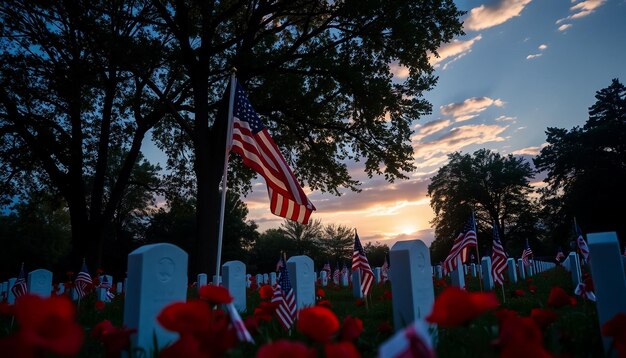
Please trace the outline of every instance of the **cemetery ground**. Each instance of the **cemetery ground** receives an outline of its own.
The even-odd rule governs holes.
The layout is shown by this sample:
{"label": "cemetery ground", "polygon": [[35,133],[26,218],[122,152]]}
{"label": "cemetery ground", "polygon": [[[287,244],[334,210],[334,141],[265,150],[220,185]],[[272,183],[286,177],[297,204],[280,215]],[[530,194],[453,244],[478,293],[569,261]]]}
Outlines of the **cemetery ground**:
{"label": "cemetery ground", "polygon": [[[572,296],[574,291],[568,271],[558,267],[514,284],[505,283],[505,302],[499,287],[494,291],[500,302],[500,307],[461,325],[449,328],[438,327],[436,351],[438,357],[495,357],[499,355],[498,339],[499,333],[498,315],[511,310],[524,317],[530,316],[533,309],[546,307],[551,288],[559,286]],[[328,286],[323,288],[318,285],[317,303],[329,306],[342,323],[347,316],[359,318],[363,323],[363,331],[355,342],[356,347],[364,357],[375,357],[380,344],[393,334],[391,286],[387,284],[375,285],[367,303],[354,298],[351,288]],[[557,314],[553,323],[549,317],[542,328],[544,347],[556,356],[588,357],[603,356],[602,345],[595,304],[576,295],[576,304],[550,309]],[[124,297],[119,295],[106,305],[96,302],[93,293],[81,301],[77,312],[78,320],[85,330],[85,339],[79,357],[97,357],[105,355],[102,344],[91,336],[94,326],[104,320],[110,320],[114,326],[122,326]],[[281,338],[305,343],[315,348],[315,343],[295,329],[289,334],[281,328],[276,319],[267,322],[261,322],[256,330],[251,330],[257,345],[239,342],[227,355],[233,357],[252,357],[262,345]],[[242,315],[243,320],[250,317],[261,300],[258,290],[247,289],[247,312]],[[5,337],[17,328],[15,323],[10,316],[4,315],[0,320],[0,336]],[[480,292],[478,279],[466,275],[467,291]],[[435,292],[438,296],[451,282],[443,280],[435,280]],[[197,288],[188,288],[188,299],[197,298]],[[517,334],[525,335],[524,327],[519,327]],[[459,301],[460,308],[467,303]]]}

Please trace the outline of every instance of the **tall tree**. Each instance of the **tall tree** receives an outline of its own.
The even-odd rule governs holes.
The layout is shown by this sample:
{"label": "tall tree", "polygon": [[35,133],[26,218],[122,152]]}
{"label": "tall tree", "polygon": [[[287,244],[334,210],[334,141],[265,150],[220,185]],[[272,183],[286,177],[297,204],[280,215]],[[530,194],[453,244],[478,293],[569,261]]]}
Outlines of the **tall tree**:
{"label": "tall tree", "polygon": [[297,254],[300,255],[307,255],[313,257],[321,256],[322,251],[317,243],[321,240],[324,231],[324,227],[321,221],[316,218],[305,225],[291,220],[284,220],[280,228],[286,237],[294,241]]}
{"label": "tall tree", "polygon": [[329,260],[333,263],[342,262],[346,262],[351,258],[354,244],[354,230],[351,228],[343,225],[335,224],[330,224],[324,227],[322,238],[319,243],[326,257],[323,261]]}
{"label": "tall tree", "polygon": [[[534,212],[533,204],[529,196],[533,191],[529,183],[534,174],[529,163],[512,155],[504,156],[486,149],[480,149],[472,154],[450,153],[448,164],[440,168],[428,187],[428,194],[431,198],[430,204],[436,215],[432,222],[435,226],[436,239],[431,248],[435,256],[434,261],[441,260],[447,255],[454,239],[468,219],[474,209],[479,231],[484,231],[485,235],[479,234],[479,245],[483,250],[491,247],[491,229],[494,222],[498,223],[500,230],[500,237],[504,244],[508,240],[517,242],[516,249],[523,247],[521,241],[527,239],[530,232],[536,232],[534,226],[536,221],[529,221],[526,217]],[[490,239],[481,241],[480,236]]]}
{"label": "tall tree", "polygon": [[596,102],[589,109],[589,118],[583,127],[575,127],[570,130],[559,128],[548,128],[546,132],[548,144],[534,160],[536,168],[547,173],[545,181],[547,185],[540,193],[544,207],[543,215],[549,226],[552,236],[558,244],[568,248],[566,241],[573,238],[572,225],[573,217],[577,218],[579,224],[585,232],[602,231],[617,231],[620,237],[626,236],[626,226],[619,210],[614,209],[626,199],[626,189],[623,184],[626,180],[626,87],[614,78],[609,86],[596,92]]}
{"label": "tall tree", "polygon": [[[162,64],[163,48],[156,32],[146,27],[151,13],[149,3],[133,1],[51,1],[20,0],[0,3],[0,138],[1,194],[6,203],[17,198],[26,199],[30,192],[45,189],[57,191],[65,201],[71,218],[72,244],[72,259],[67,263],[76,266],[85,255],[91,265],[99,265],[104,243],[122,212],[129,212],[132,208],[122,209],[130,185],[149,185],[133,175],[133,168],[141,162],[140,149],[146,134],[166,113],[168,104],[175,103],[184,86],[176,86],[176,70],[166,70]],[[167,89],[155,95],[148,86],[147,78]]]}
{"label": "tall tree", "polygon": [[[169,41],[172,58],[184,70],[190,89],[188,101],[170,105],[177,127],[165,122],[160,131],[163,148],[169,148],[172,169],[183,169],[187,172],[175,174],[197,194],[197,260],[208,273],[215,266],[219,189],[225,155],[226,112],[220,103],[228,75],[234,66],[240,81],[247,87],[251,100],[298,177],[312,189],[337,193],[340,187],[356,189],[358,184],[347,171],[346,160],[362,158],[368,175],[383,174],[389,180],[404,177],[413,167],[412,148],[410,144],[411,122],[430,112],[431,106],[421,95],[434,86],[436,79],[428,60],[429,53],[435,53],[440,44],[461,33],[460,14],[452,0],[412,1],[351,0],[347,1],[300,0],[290,1],[249,1],[151,0],[161,17],[156,26]],[[253,174],[249,171],[242,171],[236,163],[233,170],[235,186],[245,188]],[[393,79],[389,64],[407,67],[408,78]]]}

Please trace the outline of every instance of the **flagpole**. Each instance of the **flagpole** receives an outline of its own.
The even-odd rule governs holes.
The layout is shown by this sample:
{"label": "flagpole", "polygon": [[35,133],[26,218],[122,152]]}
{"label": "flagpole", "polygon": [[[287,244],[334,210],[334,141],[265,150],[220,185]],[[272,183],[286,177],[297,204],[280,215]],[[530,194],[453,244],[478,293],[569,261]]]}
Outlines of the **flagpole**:
{"label": "flagpole", "polygon": [[[472,217],[474,226],[474,230],[476,238],[476,243],[475,250],[477,255],[476,257],[477,265],[481,265],[480,258],[480,256],[478,248],[478,235],[476,223],[475,214],[474,210],[472,210]],[[480,273],[478,275],[480,291],[483,292],[482,279],[482,270],[476,270]]]}
{"label": "flagpole", "polygon": [[227,187],[227,179],[229,156],[232,143],[232,126],[233,122],[234,100],[236,88],[236,70],[234,67],[231,74],[230,83],[229,105],[228,109],[227,130],[225,149],[225,156],[223,170],[222,188],[220,210],[219,228],[218,237],[218,244],[214,282],[215,285],[219,285],[219,280],[221,264],[221,259],[223,236],[224,216]]}

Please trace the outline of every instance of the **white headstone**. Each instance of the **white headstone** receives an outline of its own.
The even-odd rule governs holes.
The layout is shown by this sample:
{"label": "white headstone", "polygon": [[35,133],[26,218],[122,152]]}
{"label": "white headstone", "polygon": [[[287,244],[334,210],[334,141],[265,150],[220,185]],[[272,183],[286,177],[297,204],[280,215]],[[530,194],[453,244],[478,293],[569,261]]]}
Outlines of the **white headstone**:
{"label": "white headstone", "polygon": [[197,281],[196,279],[197,286],[196,286],[198,291],[202,286],[206,286],[208,283],[208,277],[206,273],[199,273],[197,276]]}
{"label": "white headstone", "polygon": [[228,261],[222,265],[222,276],[224,281],[224,285],[229,291],[233,299],[233,303],[238,312],[244,312],[247,306],[246,297],[246,282],[245,284],[246,267],[244,263],[240,261]]}
{"label": "white headstone", "polygon": [[269,283],[272,287],[276,284],[277,278],[276,272],[271,272],[269,275],[270,282]]}
{"label": "white headstone", "polygon": [[28,274],[27,285],[28,292],[42,297],[50,297],[52,290],[52,272],[48,270],[42,269],[39,269],[32,271]]}
{"label": "white headstone", "polygon": [[[103,287],[98,287],[96,291],[98,301],[99,300],[105,302],[110,302],[110,300],[108,296],[107,295],[107,289]],[[112,288],[113,280],[112,276],[108,275],[103,275],[99,277],[100,282],[103,283],[105,282],[105,278],[106,276],[106,281]]]}
{"label": "white headstone", "polygon": [[116,290],[117,294],[119,294],[123,293],[123,283],[121,282],[117,282],[116,286]]}
{"label": "white headstone", "polygon": [[451,285],[457,287],[464,288],[465,286],[464,268],[461,260],[461,256],[459,254],[456,259],[457,268],[451,272]]}
{"label": "white headstone", "polygon": [[255,279],[256,277],[256,282],[259,287],[263,284],[263,275],[261,274],[256,274]]}
{"label": "white headstone", "polygon": [[483,257],[482,256],[481,263],[482,270],[483,276],[483,285],[486,291],[487,290],[493,290],[494,286],[494,284],[491,269],[491,257],[487,256]]}
{"label": "white headstone", "polygon": [[580,261],[577,253],[575,252],[571,252],[568,256],[569,264],[569,269],[571,276],[572,282],[575,288],[580,282],[582,282],[581,278],[581,274]]}
{"label": "white headstone", "polygon": [[246,287],[249,288],[251,284],[251,279],[252,275],[250,274],[246,274]]}
{"label": "white headstone", "polygon": [[463,264],[463,269],[464,275],[467,275],[468,273],[468,266],[465,264]]}
{"label": "white headstone", "polygon": [[[588,244],[589,248],[590,266],[594,284],[595,294],[597,301],[596,305],[598,313],[599,326],[601,327],[609,320],[619,313],[626,313],[626,278],[624,274],[624,268],[617,236],[615,232],[604,232],[602,233],[591,233],[587,235]],[[606,353],[611,343],[609,338],[605,337],[603,339]]]}
{"label": "white headstone", "polygon": [[349,273],[345,272],[340,275],[341,277],[341,286],[344,287],[348,287],[349,285],[349,281],[348,274]]}
{"label": "white headstone", "polygon": [[269,282],[269,276],[266,272],[264,275],[263,273],[263,283],[265,284],[269,284],[270,280]]}
{"label": "white headstone", "polygon": [[525,279],[524,264],[521,258],[517,260],[517,265],[518,273],[520,281]]}
{"label": "white headstone", "polygon": [[390,270],[393,276],[391,283],[393,293],[392,298],[394,325],[396,332],[417,319],[422,319],[430,313],[434,300],[434,291],[433,282],[429,267],[431,266],[429,250],[425,244],[420,240],[412,240],[410,241],[401,241],[394,244],[390,251],[390,259],[393,264]]}
{"label": "white headstone", "polygon": [[476,278],[477,276],[477,268],[475,263],[472,263],[471,266],[471,271],[472,277]]}
{"label": "white headstone", "polygon": [[8,283],[7,299],[7,303],[12,304],[16,303],[15,302],[15,297],[12,291],[12,289],[17,279],[18,278],[9,278]]}
{"label": "white headstone", "polygon": [[360,271],[356,270],[352,272],[352,282],[353,296],[356,298],[364,298],[363,293],[361,289],[361,282]]}
{"label": "white headstone", "polygon": [[534,268],[532,262],[535,260],[532,260],[531,263],[531,265],[525,266],[526,274],[527,277],[532,277],[534,274]]}
{"label": "white headstone", "polygon": [[373,269],[373,273],[375,278],[375,282],[378,284],[382,283],[381,282],[381,269],[380,267],[376,267]]}
{"label": "white headstone", "polygon": [[128,283],[126,290],[124,312],[124,323],[128,328],[137,329],[137,333],[131,336],[131,345],[145,350],[147,356],[152,356],[153,344],[155,338],[160,349],[178,339],[178,334],[165,330],[155,319],[164,307],[174,302],[181,301],[186,301],[187,291],[187,271],[188,255],[181,249],[174,245],[166,243],[159,243],[143,246],[135,250],[128,255]]}
{"label": "white headstone", "polygon": [[438,279],[442,279],[443,277],[443,273],[441,265],[436,265],[435,270],[437,280]]}
{"label": "white headstone", "polygon": [[222,276],[213,275],[213,281],[212,281],[214,285],[221,285],[223,283],[222,278]]}
{"label": "white headstone", "polygon": [[508,258],[507,261],[507,267],[509,279],[509,281],[513,284],[517,283],[517,270],[514,258]]}
{"label": "white headstone", "polygon": [[298,310],[306,307],[315,305],[315,284],[314,263],[312,259],[307,256],[304,255],[300,256],[292,256],[287,262],[287,268],[289,272],[289,276],[291,283],[296,295],[296,305]]}
{"label": "white headstone", "polygon": [[326,271],[321,271],[320,274],[321,284],[324,288],[325,287],[328,285],[328,276]]}

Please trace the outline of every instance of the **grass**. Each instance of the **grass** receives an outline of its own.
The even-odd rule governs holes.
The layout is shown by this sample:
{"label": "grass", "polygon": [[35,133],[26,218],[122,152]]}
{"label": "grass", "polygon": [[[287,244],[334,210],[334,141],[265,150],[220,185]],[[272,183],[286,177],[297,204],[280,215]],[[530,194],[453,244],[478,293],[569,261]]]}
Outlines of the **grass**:
{"label": "grass", "polygon": [[[576,306],[557,309],[558,319],[544,331],[545,345],[555,355],[563,354],[575,357],[589,357],[602,356],[602,342],[600,337],[595,303],[579,299]],[[359,317],[363,322],[365,330],[356,343],[357,347],[364,357],[376,357],[377,347],[393,333],[379,330],[380,325],[393,325],[391,300],[385,298],[384,292],[391,290],[389,283],[382,285],[375,285],[367,305],[357,305],[350,288],[325,287],[326,298],[332,303],[332,308],[341,322],[347,316]],[[442,357],[495,357],[499,354],[493,343],[498,337],[498,326],[495,314],[491,312],[479,317],[465,326],[438,330],[437,356]],[[499,287],[496,292],[501,302],[501,307],[516,311],[522,316],[528,316],[532,308],[543,308],[547,300],[551,287],[558,286],[573,294],[573,288],[569,273],[560,267],[540,274],[532,278],[532,283],[522,281],[515,284],[505,283],[505,302]],[[114,325],[119,326],[123,324],[123,296],[118,296],[101,311],[95,309],[95,299],[92,295],[81,301],[78,311],[78,319],[86,330],[86,339],[79,357],[97,357],[103,355],[103,350],[99,343],[90,337],[90,329],[103,319],[109,319]],[[286,333],[275,320],[271,323],[262,325],[255,337],[257,345],[241,344],[229,353],[233,357],[252,357],[259,346],[267,342],[281,338],[304,341],[313,344],[297,332]],[[253,291],[248,291],[248,313],[243,313],[243,319],[252,312],[260,300],[259,295]],[[7,336],[12,330],[10,317],[1,317],[0,322],[0,336]],[[471,277],[465,277],[468,291],[480,291],[478,280]],[[517,297],[513,292],[519,289],[525,292],[525,296]],[[536,293],[530,293],[528,289],[531,284],[536,286]],[[188,297],[195,298],[195,289],[190,289]],[[442,291],[443,287],[435,287],[436,294]]]}

